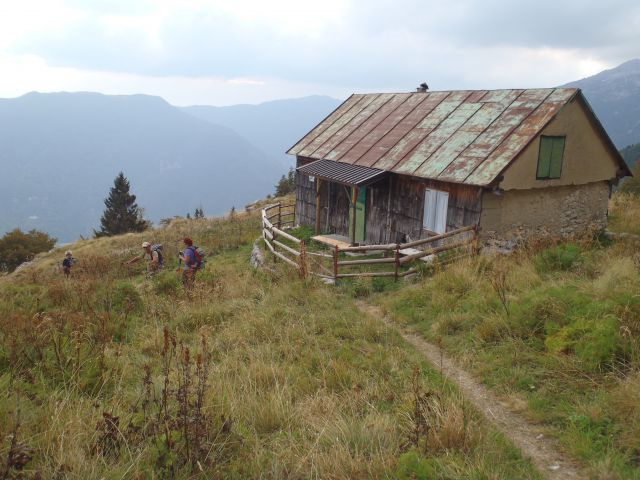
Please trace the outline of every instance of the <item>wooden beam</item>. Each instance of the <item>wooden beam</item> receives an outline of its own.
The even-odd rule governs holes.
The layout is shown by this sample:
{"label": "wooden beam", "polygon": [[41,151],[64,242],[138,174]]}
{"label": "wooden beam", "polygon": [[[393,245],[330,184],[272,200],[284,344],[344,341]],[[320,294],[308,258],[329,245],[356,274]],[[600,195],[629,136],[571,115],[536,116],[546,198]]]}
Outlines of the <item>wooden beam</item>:
{"label": "wooden beam", "polygon": [[349,266],[362,265],[379,264],[394,263],[397,261],[393,258],[377,258],[373,259],[354,260],[344,261],[339,261],[338,264],[340,266]]}
{"label": "wooden beam", "polygon": [[395,271],[393,272],[370,272],[354,273],[342,274],[338,274],[336,278],[343,278],[366,277],[395,277]]}
{"label": "wooden beam", "polygon": [[476,229],[476,225],[472,225],[463,227],[441,234],[435,236],[406,243],[400,245],[400,249],[411,248],[420,245],[428,243],[432,243],[442,239],[448,238],[455,235]]}
{"label": "wooden beam", "polygon": [[320,220],[321,212],[321,184],[322,180],[320,178],[316,178],[316,207],[315,230],[315,235],[319,235],[321,227],[321,218]]}
{"label": "wooden beam", "polygon": [[302,241],[297,238],[275,227],[272,227],[271,230],[274,235],[274,237],[276,236],[280,236],[285,238],[297,244],[298,244]]}
{"label": "wooden beam", "polygon": [[278,241],[274,239],[273,244],[278,246],[283,249],[287,251],[296,257],[300,255],[300,252]]}
{"label": "wooden beam", "polygon": [[351,245],[355,245],[356,229],[356,206],[358,195],[358,186],[353,186],[352,189],[352,199],[351,203],[352,215],[352,222],[350,236]]}
{"label": "wooden beam", "polygon": [[423,251],[419,253],[406,256],[400,259],[400,264],[402,264],[431,255],[458,248],[471,244],[473,241],[473,239],[463,240],[463,241],[451,244],[433,248]]}

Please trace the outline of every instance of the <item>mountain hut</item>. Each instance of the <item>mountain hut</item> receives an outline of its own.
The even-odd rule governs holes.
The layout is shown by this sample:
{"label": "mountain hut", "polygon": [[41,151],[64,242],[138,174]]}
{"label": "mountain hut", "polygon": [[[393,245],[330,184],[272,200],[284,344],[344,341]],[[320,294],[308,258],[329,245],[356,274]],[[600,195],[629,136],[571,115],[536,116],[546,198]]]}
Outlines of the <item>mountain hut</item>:
{"label": "mountain hut", "polygon": [[313,226],[319,241],[328,236],[348,244],[381,244],[412,241],[475,224],[481,243],[509,247],[532,236],[543,235],[565,237],[606,226],[608,202],[612,187],[630,171],[579,89],[574,88],[460,91],[431,91],[421,88],[415,93],[353,94],[287,152],[297,157],[296,194],[296,218],[299,224]]}

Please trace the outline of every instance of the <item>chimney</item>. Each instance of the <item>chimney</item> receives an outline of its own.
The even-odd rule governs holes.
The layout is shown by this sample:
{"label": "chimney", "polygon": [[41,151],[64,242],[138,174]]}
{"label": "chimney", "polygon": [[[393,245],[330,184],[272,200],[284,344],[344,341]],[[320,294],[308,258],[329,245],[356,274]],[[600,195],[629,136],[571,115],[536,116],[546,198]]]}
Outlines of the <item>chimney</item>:
{"label": "chimney", "polygon": [[422,82],[417,88],[416,91],[419,93],[426,93],[429,89],[429,88],[426,82]]}

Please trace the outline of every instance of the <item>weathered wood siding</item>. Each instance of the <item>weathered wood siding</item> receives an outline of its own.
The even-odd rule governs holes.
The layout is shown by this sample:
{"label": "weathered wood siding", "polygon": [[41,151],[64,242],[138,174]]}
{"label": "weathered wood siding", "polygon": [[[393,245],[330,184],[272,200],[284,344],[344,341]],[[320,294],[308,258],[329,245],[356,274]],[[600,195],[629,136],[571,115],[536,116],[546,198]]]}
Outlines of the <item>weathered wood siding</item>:
{"label": "weathered wood siding", "polygon": [[423,229],[425,190],[429,188],[448,192],[449,196],[447,216],[447,231],[464,226],[477,224],[480,218],[482,189],[476,187],[457,185],[393,174],[383,181],[368,187],[367,195],[367,218],[366,235],[367,243],[401,242],[415,240],[429,236],[428,232]]}
{"label": "weathered wood siding", "polygon": [[[391,174],[383,180],[367,187],[366,210],[366,243],[373,244],[416,240],[430,235],[422,228],[423,222],[425,189],[430,188],[449,192],[449,199],[447,217],[447,230],[478,223],[481,210],[481,188],[433,181],[394,174]],[[321,192],[321,215],[320,224],[322,233],[335,233],[349,237],[349,198],[348,189],[341,185],[322,181]],[[297,174],[296,179],[296,219],[302,225],[315,226],[316,206],[316,182],[310,182],[308,176]],[[307,163],[311,160],[298,157],[298,167]]]}

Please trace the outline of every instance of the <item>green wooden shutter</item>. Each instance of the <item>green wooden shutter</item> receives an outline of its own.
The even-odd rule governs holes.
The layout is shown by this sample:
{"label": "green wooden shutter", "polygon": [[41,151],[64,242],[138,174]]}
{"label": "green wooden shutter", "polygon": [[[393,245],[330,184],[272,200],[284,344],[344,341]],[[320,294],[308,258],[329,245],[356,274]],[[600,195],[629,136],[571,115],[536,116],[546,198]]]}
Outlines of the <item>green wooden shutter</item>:
{"label": "green wooden shutter", "polygon": [[549,137],[540,136],[540,140],[539,157],[538,162],[537,175],[536,175],[538,179],[545,179],[549,177],[551,159],[551,155],[553,146],[553,139]]}
{"label": "green wooden shutter", "polygon": [[551,155],[550,168],[548,177],[552,179],[560,178],[561,174],[562,166],[563,155],[565,143],[565,137],[553,137],[553,143]]}
{"label": "green wooden shutter", "polygon": [[565,137],[560,137],[540,136],[540,143],[538,163],[536,177],[538,179],[557,179],[561,177],[562,164],[565,142]]}

